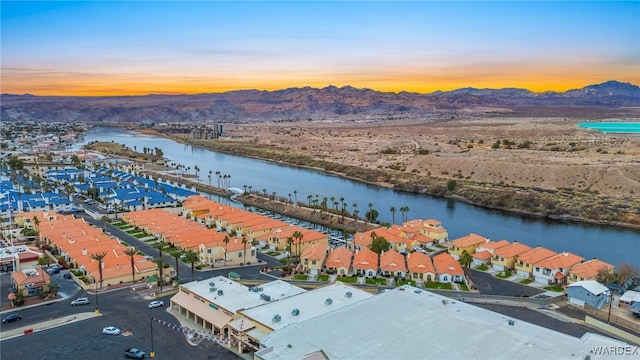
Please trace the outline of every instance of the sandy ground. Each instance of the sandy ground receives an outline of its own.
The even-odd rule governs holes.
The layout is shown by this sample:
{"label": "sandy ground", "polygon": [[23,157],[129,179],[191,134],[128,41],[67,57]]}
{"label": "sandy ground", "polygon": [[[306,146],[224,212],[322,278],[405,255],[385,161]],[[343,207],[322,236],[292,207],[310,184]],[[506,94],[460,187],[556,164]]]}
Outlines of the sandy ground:
{"label": "sandy ground", "polygon": [[[225,130],[232,138],[273,145],[329,161],[369,168],[393,169],[418,174],[449,178],[463,178],[475,181],[554,189],[571,188],[609,195],[640,198],[640,136],[606,134],[577,127],[578,119],[544,118],[469,117],[463,120],[441,121],[356,121],[296,122],[257,124],[225,125]],[[504,139],[514,143],[511,149],[505,148]],[[491,149],[496,140],[502,141],[499,149]],[[529,148],[517,148],[526,141],[530,143]],[[624,121],[640,121],[640,116]]]}

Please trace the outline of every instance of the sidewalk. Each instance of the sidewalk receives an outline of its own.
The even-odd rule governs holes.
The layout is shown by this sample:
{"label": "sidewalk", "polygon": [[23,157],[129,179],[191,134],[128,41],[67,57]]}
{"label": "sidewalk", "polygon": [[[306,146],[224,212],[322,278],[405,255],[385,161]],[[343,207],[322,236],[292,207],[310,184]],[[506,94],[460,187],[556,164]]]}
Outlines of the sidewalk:
{"label": "sidewalk", "polygon": [[85,312],[46,321],[36,324],[28,326],[25,326],[7,331],[0,332],[0,341],[14,338],[19,336],[23,336],[61,326],[103,315],[94,312]]}

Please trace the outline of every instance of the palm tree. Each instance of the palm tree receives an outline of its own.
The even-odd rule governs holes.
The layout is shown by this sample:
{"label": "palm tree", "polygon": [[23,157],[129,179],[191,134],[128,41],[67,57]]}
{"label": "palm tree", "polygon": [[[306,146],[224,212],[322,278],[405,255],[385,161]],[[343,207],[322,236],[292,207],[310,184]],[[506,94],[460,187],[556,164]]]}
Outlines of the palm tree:
{"label": "palm tree", "polygon": [[289,203],[292,203],[292,195],[290,192],[288,195]]}
{"label": "palm tree", "polygon": [[290,269],[291,256],[292,248],[294,241],[292,237],[288,237],[286,242],[286,246],[285,250],[287,251],[287,269]]}
{"label": "palm tree", "polygon": [[132,281],[135,282],[135,274],[134,257],[137,253],[135,247],[130,247],[125,250],[124,249],[124,254],[130,256],[130,259],[132,271]]}
{"label": "palm tree", "polygon": [[210,169],[208,173],[209,186],[211,186],[212,172]]}
{"label": "palm tree", "polygon": [[100,287],[102,288],[103,282],[102,268],[103,260],[106,256],[107,252],[103,252],[99,253],[95,253],[90,255],[90,259],[98,261],[99,265],[98,271],[99,270],[100,283]]}
{"label": "palm tree", "polygon": [[265,200],[267,197],[267,190],[268,189],[264,188],[262,190]]}
{"label": "palm tree", "polygon": [[221,182],[220,178],[221,179],[220,171],[216,171],[215,173],[217,177],[217,181],[218,187],[219,188],[221,187],[220,180]]}
{"label": "palm tree", "polygon": [[391,206],[390,211],[392,215],[392,224],[395,224],[395,218],[396,208]]}
{"label": "palm tree", "polygon": [[179,282],[179,259],[181,255],[181,253],[179,252],[175,252],[171,253],[171,256],[174,257],[175,261],[176,274],[176,278]]}
{"label": "palm tree", "polygon": [[313,197],[313,195],[309,195],[307,196],[309,207],[311,207],[311,201]]}
{"label": "palm tree", "polygon": [[252,186],[250,185],[249,184],[248,189],[249,194],[253,193],[252,192]]}
{"label": "palm tree", "polygon": [[38,217],[34,215],[32,219],[35,229],[38,233],[35,238],[36,238],[36,246],[38,247],[40,246],[40,242],[39,227],[40,221]]}
{"label": "palm tree", "polygon": [[293,192],[295,200],[295,204],[296,206],[298,205],[297,194],[298,193],[297,190],[294,190]]}
{"label": "palm tree", "polygon": [[300,256],[300,249],[301,241],[303,238],[303,234],[299,231],[295,231],[292,233],[292,237],[297,240],[296,243],[297,252],[297,256]]}
{"label": "palm tree", "polygon": [[357,220],[357,203],[354,202],[352,205],[354,215],[354,219]]}
{"label": "palm tree", "polygon": [[191,267],[192,281],[195,279],[194,272],[195,263],[199,260],[198,253],[192,250],[190,250],[186,252],[186,261],[191,264]]}
{"label": "palm tree", "polygon": [[243,249],[243,253],[244,257],[243,264],[246,265],[246,246],[248,242],[246,237],[244,235],[242,238]]}
{"label": "palm tree", "polygon": [[157,264],[159,271],[159,281],[158,281],[160,288],[160,292],[162,292],[163,286],[163,280],[164,276],[163,275],[164,265],[165,263],[163,259],[161,258],[155,260],[153,261]]}
{"label": "palm tree", "polygon": [[230,241],[230,239],[228,235],[225,235],[223,241],[225,250],[224,257],[225,264],[226,266],[227,257],[228,245]]}

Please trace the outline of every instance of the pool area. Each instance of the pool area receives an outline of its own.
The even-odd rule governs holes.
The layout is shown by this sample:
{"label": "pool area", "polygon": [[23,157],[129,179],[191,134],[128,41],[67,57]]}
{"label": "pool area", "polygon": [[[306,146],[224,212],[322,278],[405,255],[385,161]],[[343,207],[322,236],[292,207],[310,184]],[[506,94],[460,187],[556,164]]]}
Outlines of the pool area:
{"label": "pool area", "polygon": [[640,122],[583,122],[578,124],[580,127],[597,130],[606,133],[633,134],[640,134]]}

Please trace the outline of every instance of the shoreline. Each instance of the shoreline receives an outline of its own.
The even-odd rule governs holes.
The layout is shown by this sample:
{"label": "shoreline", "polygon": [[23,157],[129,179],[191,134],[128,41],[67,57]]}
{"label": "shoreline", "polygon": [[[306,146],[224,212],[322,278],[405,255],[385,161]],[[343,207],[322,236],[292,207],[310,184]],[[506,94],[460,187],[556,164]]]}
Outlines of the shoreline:
{"label": "shoreline", "polygon": [[[347,174],[318,167],[301,165],[280,160],[248,154],[243,154],[192,143],[181,138],[150,129],[134,129],[137,131],[151,135],[161,136],[179,143],[196,147],[237,156],[252,158],[304,169],[313,170],[366,184],[412,194],[418,194],[431,196],[436,198],[449,199],[458,201],[485,209],[503,212],[507,214],[512,214],[525,217],[550,220],[606,226],[612,226],[634,230],[640,230],[640,223],[624,222],[604,219],[600,220],[577,216],[570,214],[547,214],[509,207],[505,207],[484,205],[478,201],[474,201],[458,194],[436,194],[430,193],[426,190],[422,191],[410,190],[402,187],[404,181],[405,186],[409,180],[400,176],[389,176],[402,181],[395,184],[387,182],[371,181]],[[490,196],[491,194],[475,190],[469,187],[469,191],[480,195],[481,198]],[[441,185],[437,183],[446,183],[447,179],[436,179],[425,179],[432,182],[434,186]],[[517,193],[516,189],[504,188],[510,192]],[[584,206],[588,206],[592,204],[585,201]],[[528,189],[532,194],[535,189]]]}

